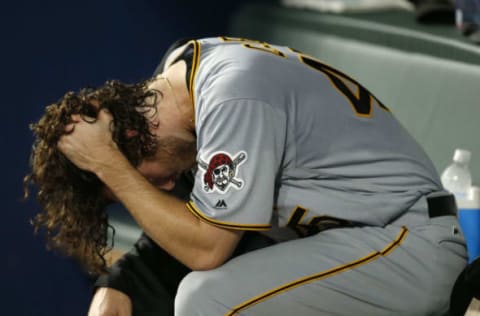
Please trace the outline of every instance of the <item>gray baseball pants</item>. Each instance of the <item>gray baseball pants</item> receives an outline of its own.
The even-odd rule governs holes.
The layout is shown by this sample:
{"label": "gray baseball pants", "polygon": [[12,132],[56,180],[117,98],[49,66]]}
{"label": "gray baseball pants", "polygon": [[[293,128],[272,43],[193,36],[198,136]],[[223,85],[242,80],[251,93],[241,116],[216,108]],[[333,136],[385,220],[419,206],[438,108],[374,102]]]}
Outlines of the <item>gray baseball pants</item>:
{"label": "gray baseball pants", "polygon": [[443,216],[431,218],[425,213],[426,201],[422,198],[404,215],[386,227],[361,227],[330,229],[306,238],[284,242],[238,256],[215,270],[191,272],[181,281],[175,300],[175,316],[203,315],[207,316],[222,315],[372,315],[445,315],[448,310],[450,293],[456,278],[466,264],[467,257],[464,240],[455,216]]}

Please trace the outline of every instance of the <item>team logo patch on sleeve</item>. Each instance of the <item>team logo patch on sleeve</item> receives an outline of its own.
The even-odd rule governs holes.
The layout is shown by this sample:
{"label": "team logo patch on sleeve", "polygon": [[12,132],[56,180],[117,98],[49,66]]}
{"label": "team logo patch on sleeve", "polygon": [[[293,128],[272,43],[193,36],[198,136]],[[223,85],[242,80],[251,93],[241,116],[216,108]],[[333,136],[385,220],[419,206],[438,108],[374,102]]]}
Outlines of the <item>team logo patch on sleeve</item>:
{"label": "team logo patch on sleeve", "polygon": [[242,151],[236,154],[233,158],[229,153],[223,152],[217,152],[212,155],[208,162],[204,161],[200,158],[198,162],[199,167],[204,170],[203,178],[204,190],[207,193],[215,191],[222,193],[226,193],[231,186],[239,190],[243,188],[244,184],[243,180],[237,177],[238,171],[238,167],[246,161],[247,157],[246,152]]}

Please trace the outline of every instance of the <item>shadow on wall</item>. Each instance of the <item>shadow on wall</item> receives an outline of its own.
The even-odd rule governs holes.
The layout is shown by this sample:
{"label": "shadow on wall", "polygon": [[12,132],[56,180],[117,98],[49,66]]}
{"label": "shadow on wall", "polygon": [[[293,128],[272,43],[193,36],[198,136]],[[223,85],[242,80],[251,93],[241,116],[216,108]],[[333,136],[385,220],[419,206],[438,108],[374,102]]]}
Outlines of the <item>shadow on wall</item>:
{"label": "shadow on wall", "polygon": [[[229,15],[243,2],[211,1],[198,3],[189,1],[119,0],[93,1],[20,1],[3,4],[0,22],[2,37],[2,107],[1,165],[4,179],[2,189],[3,217],[0,240],[3,252],[1,279],[2,315],[85,315],[91,295],[91,282],[76,263],[68,259],[46,251],[42,237],[34,237],[28,221],[36,213],[37,207],[34,201],[22,202],[22,179],[27,171],[28,161],[32,138],[27,125],[39,118],[45,105],[54,102],[68,90],[77,90],[82,87],[99,85],[109,79],[118,79],[128,82],[136,81],[147,77],[153,72],[163,53],[170,43],[181,37],[196,37],[225,34]],[[215,7],[215,19],[210,18]]]}

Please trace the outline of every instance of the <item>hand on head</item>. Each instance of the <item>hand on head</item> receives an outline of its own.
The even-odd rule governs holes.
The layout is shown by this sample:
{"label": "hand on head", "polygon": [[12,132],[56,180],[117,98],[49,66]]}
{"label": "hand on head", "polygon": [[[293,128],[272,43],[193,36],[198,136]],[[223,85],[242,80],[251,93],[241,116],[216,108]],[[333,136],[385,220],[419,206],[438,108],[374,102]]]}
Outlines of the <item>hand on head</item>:
{"label": "hand on head", "polygon": [[58,143],[58,147],[63,154],[73,163],[81,169],[92,172],[95,172],[99,164],[103,164],[110,160],[113,153],[118,152],[118,147],[112,139],[112,129],[113,119],[111,114],[105,109],[100,109],[97,119],[82,116],[77,114],[71,115],[72,122],[65,127],[66,134],[61,137]]}

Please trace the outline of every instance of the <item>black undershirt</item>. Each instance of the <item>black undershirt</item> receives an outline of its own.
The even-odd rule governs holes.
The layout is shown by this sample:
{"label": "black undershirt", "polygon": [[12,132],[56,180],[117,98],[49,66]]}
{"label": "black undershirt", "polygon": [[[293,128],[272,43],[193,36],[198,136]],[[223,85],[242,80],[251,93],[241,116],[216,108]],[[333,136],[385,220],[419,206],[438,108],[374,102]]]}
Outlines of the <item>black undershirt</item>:
{"label": "black undershirt", "polygon": [[[194,44],[190,43],[184,50],[171,64],[175,64],[177,62],[181,60],[185,61],[187,68],[185,80],[186,80],[187,88],[190,92],[190,79],[193,61],[194,49]],[[192,39],[182,39],[178,40],[170,46],[165,54],[162,59],[160,63],[155,70],[153,75],[156,76],[163,72],[166,61],[171,53],[176,49],[188,43]]]}

